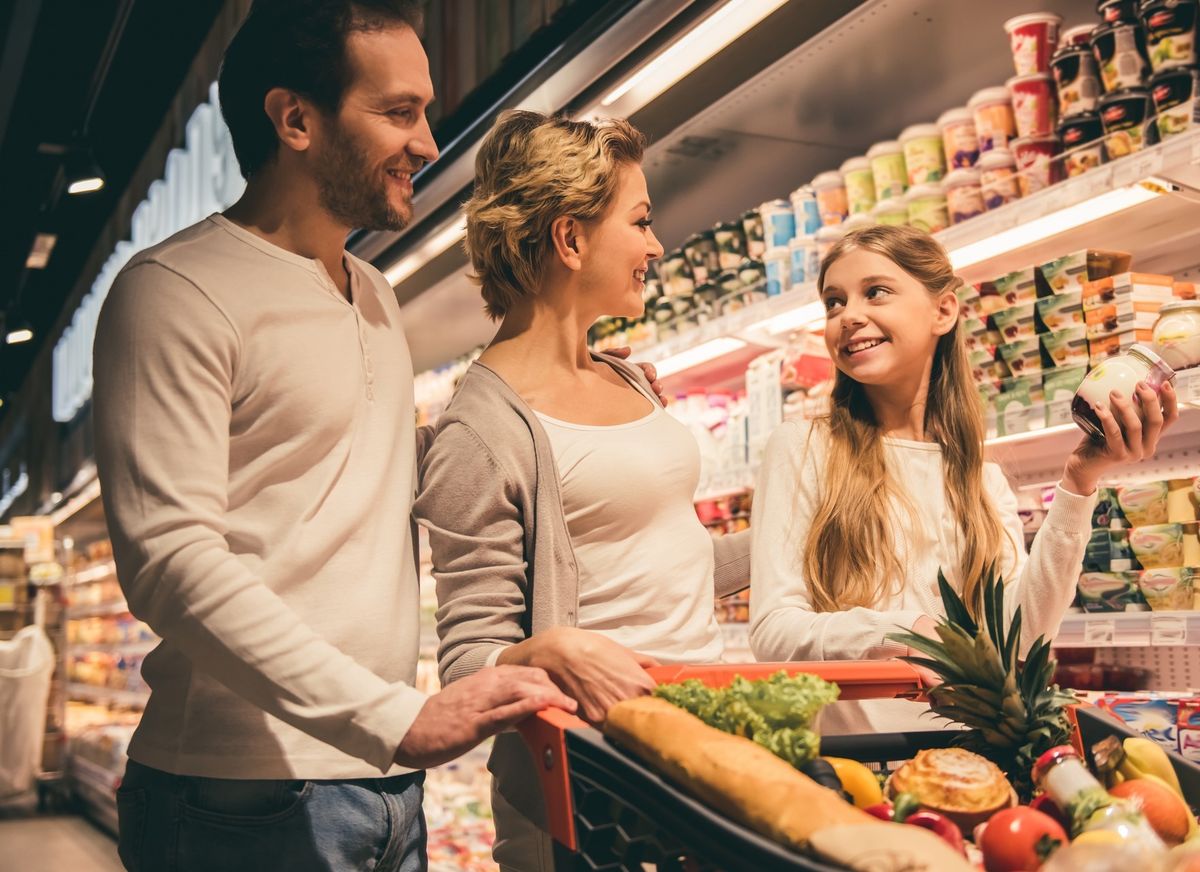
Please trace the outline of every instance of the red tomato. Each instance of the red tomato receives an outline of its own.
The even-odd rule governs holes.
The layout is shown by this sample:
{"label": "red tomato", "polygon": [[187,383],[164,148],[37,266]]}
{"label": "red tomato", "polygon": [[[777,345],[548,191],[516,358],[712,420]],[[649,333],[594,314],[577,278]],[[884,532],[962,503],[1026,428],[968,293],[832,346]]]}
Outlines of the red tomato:
{"label": "red tomato", "polygon": [[1027,872],[1038,869],[1053,851],[1068,841],[1067,834],[1059,823],[1046,814],[1027,807],[1015,807],[998,812],[989,819],[979,844],[987,872]]}

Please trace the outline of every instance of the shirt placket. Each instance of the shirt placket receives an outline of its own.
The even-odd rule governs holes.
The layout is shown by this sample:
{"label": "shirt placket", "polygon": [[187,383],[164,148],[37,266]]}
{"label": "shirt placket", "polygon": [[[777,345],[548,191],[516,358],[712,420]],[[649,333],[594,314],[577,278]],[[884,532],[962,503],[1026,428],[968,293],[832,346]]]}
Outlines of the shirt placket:
{"label": "shirt placket", "polygon": [[322,268],[318,267],[318,273],[339,302],[349,307],[354,316],[364,382],[366,399],[370,402],[375,400],[374,381],[374,368],[370,350],[370,344],[366,326],[356,301],[360,292],[358,277],[352,270],[348,270],[350,296],[349,300],[340,292]]}

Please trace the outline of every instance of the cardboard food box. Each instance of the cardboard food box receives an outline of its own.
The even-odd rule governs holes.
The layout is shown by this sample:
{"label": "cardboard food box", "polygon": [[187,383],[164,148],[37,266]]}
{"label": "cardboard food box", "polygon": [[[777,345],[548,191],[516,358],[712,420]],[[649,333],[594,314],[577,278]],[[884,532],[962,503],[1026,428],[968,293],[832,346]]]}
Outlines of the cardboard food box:
{"label": "cardboard food box", "polygon": [[1130,253],[1088,249],[1074,252],[1038,265],[1036,269],[1037,288],[1039,297],[1081,290],[1084,283],[1102,279],[1128,271],[1132,261]]}

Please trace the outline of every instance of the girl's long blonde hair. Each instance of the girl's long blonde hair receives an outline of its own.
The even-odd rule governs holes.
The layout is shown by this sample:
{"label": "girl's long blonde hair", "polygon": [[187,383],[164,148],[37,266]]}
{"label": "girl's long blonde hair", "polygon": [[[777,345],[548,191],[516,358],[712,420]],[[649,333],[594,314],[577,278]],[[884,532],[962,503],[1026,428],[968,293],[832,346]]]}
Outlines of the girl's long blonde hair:
{"label": "girl's long blonde hair", "polygon": [[[906,504],[907,496],[898,492],[887,471],[881,431],[862,385],[837,370],[829,415],[818,422],[828,429],[828,447],[821,495],[803,550],[803,565],[816,612],[837,611],[857,607],[874,607],[906,582],[894,542],[891,498]],[[983,485],[984,416],[980,397],[972,379],[960,323],[939,339],[934,355],[925,414],[925,433],[942,448],[945,491],[950,510],[959,521],[960,572],[965,602],[974,609],[986,568],[999,562],[1006,535]],[[849,233],[836,244],[822,262],[818,283],[822,289],[830,266],[854,248],[882,254],[926,287],[932,296],[956,290],[964,283],[955,275],[944,248],[928,235],[908,227],[878,225]]]}

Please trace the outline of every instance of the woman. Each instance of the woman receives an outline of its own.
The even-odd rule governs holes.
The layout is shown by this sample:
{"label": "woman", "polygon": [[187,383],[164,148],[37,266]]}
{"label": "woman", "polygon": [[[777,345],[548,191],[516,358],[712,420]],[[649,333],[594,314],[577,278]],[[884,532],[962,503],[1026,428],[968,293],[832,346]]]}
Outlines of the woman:
{"label": "woman", "polygon": [[[962,286],[940,244],[924,233],[905,227],[877,226],[850,233],[835,245],[823,262],[818,283],[826,311],[825,342],[836,368],[831,414],[814,422],[787,422],[770,438],[759,474],[755,505],[751,646],[762,660],[874,659],[916,653],[888,639],[888,634],[907,629],[933,637],[935,621],[946,613],[936,585],[939,567],[968,603],[974,603],[986,567],[995,563],[1003,576],[1009,613],[1022,606],[1024,648],[1041,635],[1053,637],[1072,600],[1090,530],[1098,480],[1113,466],[1153,455],[1161,433],[1179,417],[1174,392],[1168,385],[1160,398],[1143,385],[1134,397],[1112,396],[1112,409],[1096,408],[1107,435],[1104,443],[1083,438],[1066,461],[1052,504],[1027,556],[1015,497],[998,465],[984,462],[984,420],[963,340],[956,290]],[[934,729],[939,726],[923,705],[893,700],[835,704],[822,717],[825,731],[858,732]]]}
{"label": "woman", "polygon": [[[699,449],[691,433],[661,408],[639,370],[587,350],[587,331],[602,315],[639,317],[647,268],[663,251],[651,228],[651,206],[642,169],[643,136],[626,121],[590,123],[517,110],[502,115],[477,154],[475,193],[467,203],[467,246],[489,316],[501,323],[495,338],[464,376],[423,462],[415,518],[429,530],[438,595],[439,669],[447,683],[494,663],[542,667],[579,705],[583,717],[600,724],[612,703],[653,689],[643,667],[660,662],[715,662],[723,656],[721,636],[713,615],[713,597],[734,592],[748,584],[748,538],[712,539],[696,516],[692,500],[699,479]],[[529,756],[517,736],[499,736],[490,763],[497,837],[494,854],[503,869],[551,869],[550,842],[525,817],[544,824],[544,810]]]}

